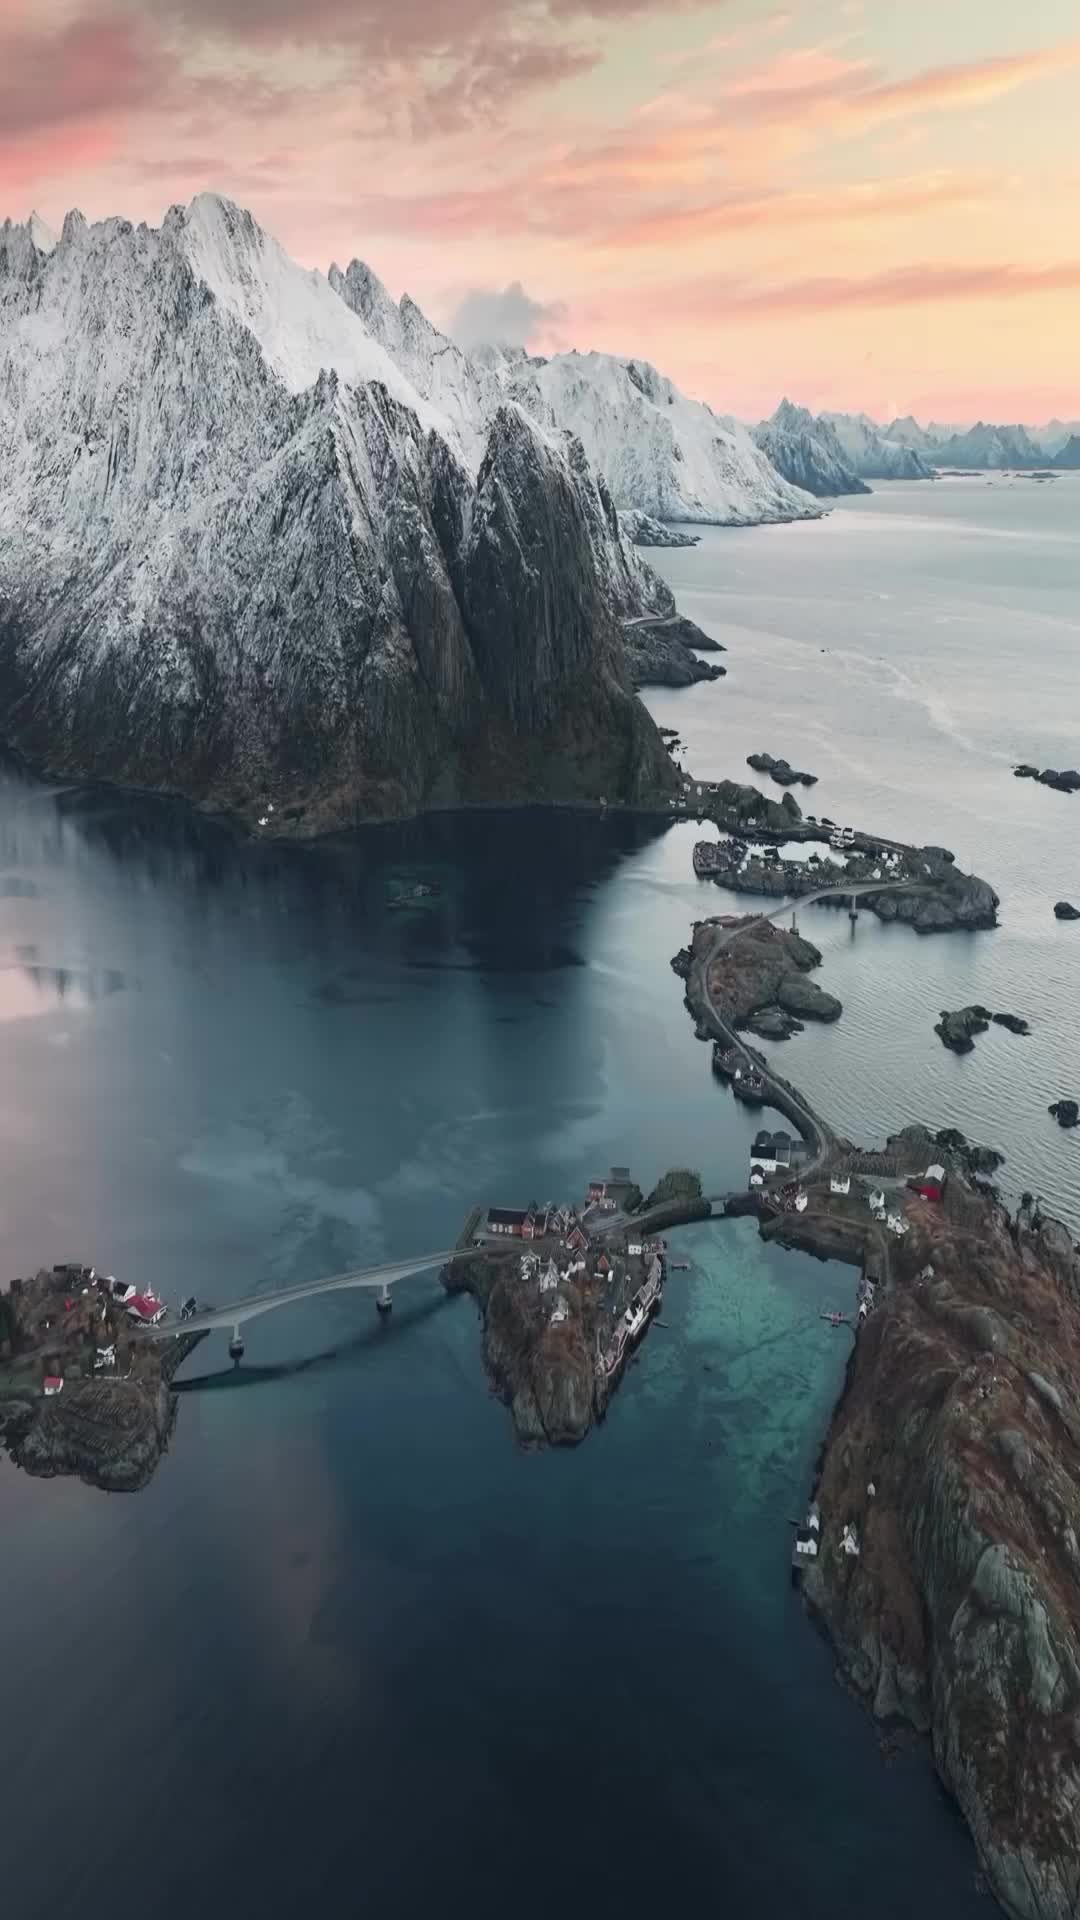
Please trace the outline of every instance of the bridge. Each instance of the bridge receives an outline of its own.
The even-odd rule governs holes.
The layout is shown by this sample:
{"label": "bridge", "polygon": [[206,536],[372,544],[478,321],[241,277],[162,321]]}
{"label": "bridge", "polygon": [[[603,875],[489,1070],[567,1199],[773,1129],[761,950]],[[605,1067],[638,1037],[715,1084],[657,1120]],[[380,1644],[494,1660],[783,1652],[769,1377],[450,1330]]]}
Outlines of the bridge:
{"label": "bridge", "polygon": [[[392,1303],[391,1288],[402,1279],[444,1266],[467,1250],[457,1246],[395,1262],[341,1273],[245,1297],[224,1306],[198,1312],[187,1318],[163,1323],[147,1331],[147,1338],[164,1339],[231,1329],[230,1352],[237,1358],[243,1351],[242,1327],[249,1321],[286,1306],[296,1304],[322,1294],[355,1290],[375,1292],[378,1310],[388,1313]],[[505,1255],[506,1248],[467,1249],[471,1258]]]}

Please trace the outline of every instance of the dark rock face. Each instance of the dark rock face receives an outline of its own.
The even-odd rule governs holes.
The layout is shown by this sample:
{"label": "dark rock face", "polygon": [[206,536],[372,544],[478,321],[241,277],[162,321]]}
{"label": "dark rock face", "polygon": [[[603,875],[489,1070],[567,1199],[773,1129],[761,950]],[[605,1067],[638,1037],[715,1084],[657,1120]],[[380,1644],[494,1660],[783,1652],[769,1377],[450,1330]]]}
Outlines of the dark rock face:
{"label": "dark rock face", "polygon": [[1063,921],[1069,921],[1080,920],[1080,910],[1067,901],[1058,901],[1054,907],[1054,913],[1056,918]]}
{"label": "dark rock face", "polygon": [[[186,252],[198,222],[178,213],[156,234],[121,223],[71,227],[57,251],[20,274],[0,245],[0,372],[19,455],[0,472],[0,728],[31,762],[54,772],[176,792],[254,822],[274,803],[273,829],[301,834],[480,798],[660,801],[675,788],[670,759],[630,686],[619,623],[644,607],[671,611],[671,595],[623,542],[613,502],[572,438],[540,431],[513,405],[495,414],[475,480],[458,452],[387,384],[322,373],[312,386],[293,392],[226,296],[210,291]],[[27,376],[21,329],[71,291],[52,380]],[[229,216],[240,265],[257,287],[266,242],[235,208]]]}
{"label": "dark rock face", "polygon": [[1004,1012],[995,1012],[992,1017],[994,1023],[1003,1027],[1015,1035],[1026,1037],[1030,1034],[1030,1025],[1026,1020],[1019,1016]]}
{"label": "dark rock face", "polygon": [[755,753],[747,756],[747,763],[754,771],[767,772],[774,781],[787,788],[798,783],[808,787],[817,783],[817,776],[792,768],[786,759],[777,759],[766,753]]}
{"label": "dark rock face", "polygon": [[723,677],[727,670],[717,662],[706,662],[698,658],[698,651],[720,652],[726,650],[687,618],[675,614],[653,620],[636,619],[623,624],[622,633],[623,650],[633,684],[638,687],[646,685],[683,686]]}
{"label": "dark rock face", "polygon": [[700,535],[692,533],[685,529],[663,523],[642,511],[624,507],[619,510],[619,519],[625,535],[638,548],[683,548],[695,546],[700,543]]}
{"label": "dark rock face", "polygon": [[1047,1109],[1057,1120],[1059,1125],[1064,1129],[1075,1128],[1080,1120],[1080,1106],[1076,1100],[1070,1099],[1060,1099]]}
{"label": "dark rock face", "polygon": [[[953,1168],[943,1207],[913,1201],[910,1233],[893,1256],[893,1281],[859,1335],[826,1443],[816,1496],[822,1512],[822,1553],[803,1579],[808,1596],[829,1627],[843,1674],[882,1720],[899,1715],[930,1734],[938,1768],[966,1818],[992,1889],[1013,1920],[1067,1920],[1075,1912],[1076,1862],[1080,1847],[1080,1764],[1074,1730],[1080,1707],[1080,1558],[1075,1521],[1080,1499],[1080,1260],[1065,1228],[1025,1211],[1015,1221]],[[859,1554],[844,1554],[839,1535],[849,1521],[856,1526]]]}
{"label": "dark rock face", "polygon": [[753,430],[753,439],[785,479],[818,498],[870,493],[871,489],[856,473],[844,455],[834,428],[824,420],[817,420],[807,411],[784,400],[774,415]]}

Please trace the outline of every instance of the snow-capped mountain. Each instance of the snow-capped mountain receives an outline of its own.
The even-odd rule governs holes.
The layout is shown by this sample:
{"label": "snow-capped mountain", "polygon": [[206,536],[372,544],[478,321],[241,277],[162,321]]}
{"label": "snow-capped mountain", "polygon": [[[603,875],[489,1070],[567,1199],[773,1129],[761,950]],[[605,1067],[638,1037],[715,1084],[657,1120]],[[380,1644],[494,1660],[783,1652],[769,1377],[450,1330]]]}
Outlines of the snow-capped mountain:
{"label": "snow-capped mountain", "polygon": [[545,360],[519,355],[503,356],[503,388],[542,424],[569,427],[581,438],[591,463],[604,478],[618,506],[636,508],[659,520],[737,526],[817,517],[821,510],[814,500],[782,477],[742,425],[687,397],[648,363],[597,352],[570,352]]}
{"label": "snow-capped mountain", "polygon": [[34,226],[0,228],[0,393],[4,394],[5,458],[0,468],[0,714],[6,739],[49,768],[166,789],[301,832],[473,798],[657,797],[675,778],[652,721],[631,694],[620,635],[621,617],[672,610],[671,595],[622,538],[613,501],[578,444],[504,401],[478,433],[468,407],[428,378],[425,389],[324,275],[303,271],[242,211],[211,195],[170,211],[160,229],[70,215],[55,246]]}
{"label": "snow-capped mountain", "polygon": [[467,355],[432,326],[408,295],[397,305],[369,266],[354,260],[344,274],[332,267],[329,282],[409,376],[416,388],[454,420],[464,443],[482,438],[485,423],[505,400],[512,399],[544,427],[570,431],[581,439],[592,467],[603,477],[619,509],[642,511],[657,520],[742,525],[815,516],[821,509],[781,478],[742,427],[688,398],[649,364],[602,353],[562,353],[547,360],[492,346]]}
{"label": "snow-capped mountain", "polygon": [[1021,425],[997,426],[980,421],[965,432],[955,434],[941,443],[935,451],[935,459],[941,466],[996,469],[1016,466],[1023,467],[1044,465],[1045,456]]}
{"label": "snow-capped mountain", "polygon": [[923,428],[911,414],[895,419],[882,429],[885,438],[928,456],[932,456],[938,443],[938,437],[932,428]]}
{"label": "snow-capped mountain", "polygon": [[872,490],[855,473],[846,460],[835,430],[828,421],[816,418],[808,411],[784,399],[771,417],[753,429],[753,440],[789,482],[819,497],[868,493]]}
{"label": "snow-capped mountain", "polygon": [[863,479],[928,479],[933,477],[933,469],[921,452],[904,443],[891,439],[865,414],[847,414],[839,412],[825,412],[819,418],[833,428],[844,457],[855,473]]}

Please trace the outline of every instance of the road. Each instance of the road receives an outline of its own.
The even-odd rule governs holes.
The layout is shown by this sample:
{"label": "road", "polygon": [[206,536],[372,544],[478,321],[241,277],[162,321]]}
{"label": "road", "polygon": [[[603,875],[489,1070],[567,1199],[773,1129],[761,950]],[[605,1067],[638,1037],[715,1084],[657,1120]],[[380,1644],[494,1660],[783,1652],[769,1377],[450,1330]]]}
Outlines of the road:
{"label": "road", "polygon": [[864,885],[836,884],[784,902],[731,928],[719,928],[706,956],[700,963],[701,996],[717,1037],[738,1050],[764,1081],[766,1094],[771,1088],[782,1093],[786,1105],[791,1104],[802,1118],[801,1130],[814,1151],[813,1158],[800,1169],[800,1177],[805,1180],[817,1172],[828,1158],[836,1142],[835,1133],[797,1089],[772,1072],[764,1056],[749,1047],[716,1008],[709,989],[709,973],[713,960],[725,947],[757,927],[830,897],[860,897],[868,893],[919,890],[917,882],[871,882]]}
{"label": "road", "polygon": [[[458,1246],[363,1270],[355,1270],[246,1297],[220,1308],[199,1312],[187,1319],[163,1323],[149,1332],[149,1337],[160,1338],[217,1330],[236,1330],[245,1322],[280,1308],[329,1292],[352,1290],[382,1291],[404,1278],[445,1265],[463,1251]],[[471,1257],[505,1254],[506,1248],[469,1249]]]}

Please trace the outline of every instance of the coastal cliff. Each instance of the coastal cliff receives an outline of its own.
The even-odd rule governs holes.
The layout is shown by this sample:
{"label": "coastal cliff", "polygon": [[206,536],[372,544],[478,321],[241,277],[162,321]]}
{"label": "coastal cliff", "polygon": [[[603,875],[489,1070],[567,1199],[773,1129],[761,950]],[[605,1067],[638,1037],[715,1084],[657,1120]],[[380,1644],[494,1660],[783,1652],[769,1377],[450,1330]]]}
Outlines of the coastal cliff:
{"label": "coastal cliff", "polygon": [[539,426],[510,400],[472,426],[428,401],[328,282],[300,271],[240,209],[205,195],[168,215],[160,230],[69,216],[60,243],[46,255],[24,229],[0,228],[0,375],[14,451],[0,475],[0,709],[5,742],[50,772],[177,793],[272,832],[304,836],[359,822],[477,801],[580,800],[664,805],[676,778],[654,724],[634,695],[621,637],[624,620],[672,612],[671,596],[624,539],[610,494],[572,435]]}
{"label": "coastal cliff", "polygon": [[[963,1809],[993,1891],[1016,1920],[1063,1920],[1075,1914],[1080,1830],[1080,1563],[1080,1258],[1062,1224],[1024,1208],[1014,1223],[991,1193],[954,1173],[941,1207],[918,1201],[908,1210],[912,1229],[893,1257],[893,1284],[858,1339],[825,1445],[816,1496],[825,1520],[821,1553],[805,1576],[806,1593],[830,1629],[843,1675],[883,1720],[898,1714],[931,1735],[937,1768]],[[862,1545],[857,1558],[840,1551],[838,1532],[850,1520]]]}

